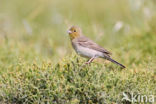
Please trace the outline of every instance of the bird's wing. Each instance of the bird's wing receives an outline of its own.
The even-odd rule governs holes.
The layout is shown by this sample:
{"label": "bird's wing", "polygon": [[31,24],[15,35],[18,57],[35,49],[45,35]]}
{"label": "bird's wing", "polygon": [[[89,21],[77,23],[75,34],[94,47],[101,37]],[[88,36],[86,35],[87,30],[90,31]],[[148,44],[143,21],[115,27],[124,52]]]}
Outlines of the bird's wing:
{"label": "bird's wing", "polygon": [[77,39],[78,44],[84,47],[85,47],[99,51],[104,53],[108,55],[111,55],[111,53],[97,44],[91,40],[84,36],[82,36]]}

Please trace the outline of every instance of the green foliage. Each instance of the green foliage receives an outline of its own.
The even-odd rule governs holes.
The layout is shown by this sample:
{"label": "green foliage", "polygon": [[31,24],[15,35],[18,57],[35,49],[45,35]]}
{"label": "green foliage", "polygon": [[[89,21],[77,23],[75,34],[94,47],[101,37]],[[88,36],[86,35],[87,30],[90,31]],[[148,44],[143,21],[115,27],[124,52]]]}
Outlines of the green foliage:
{"label": "green foliage", "polygon": [[42,65],[34,64],[30,65],[19,62],[15,66],[11,66],[7,69],[11,72],[5,73],[1,76],[1,82],[0,99],[6,103],[44,103],[48,102],[55,103],[61,103],[59,104],[66,103],[113,103],[111,102],[121,103],[122,96],[122,92],[128,92],[132,91],[138,93],[146,94],[150,94],[156,91],[155,84],[156,80],[152,80],[156,72],[149,71],[146,69],[141,69],[143,70],[138,72],[134,72],[131,70],[125,70],[127,69],[120,70],[120,68],[113,67],[111,68],[103,64],[94,63],[89,66],[83,66],[82,68],[83,63],[80,59],[73,55],[70,59],[68,56],[65,60],[64,58],[59,64],[54,65],[50,62],[43,62]]}
{"label": "green foliage", "polygon": [[[20,0],[2,0],[0,4],[0,103],[31,104],[42,103],[49,104],[47,103],[56,104],[90,104],[94,103],[101,104],[126,104],[131,102],[126,101],[122,101],[124,91],[129,94],[132,92],[136,94],[149,95],[156,95],[156,34],[156,26],[155,22],[156,16],[155,0],[144,1],[146,0],[100,0],[96,1],[90,0],[80,0],[76,1],[72,0],[65,1],[65,0]],[[84,65],[85,59],[75,54],[71,48],[68,35],[66,35],[66,30],[72,25],[77,25],[81,27],[84,34],[113,53],[112,58],[120,62],[126,66],[126,69],[122,69],[114,64],[104,60],[96,60],[90,65]]]}

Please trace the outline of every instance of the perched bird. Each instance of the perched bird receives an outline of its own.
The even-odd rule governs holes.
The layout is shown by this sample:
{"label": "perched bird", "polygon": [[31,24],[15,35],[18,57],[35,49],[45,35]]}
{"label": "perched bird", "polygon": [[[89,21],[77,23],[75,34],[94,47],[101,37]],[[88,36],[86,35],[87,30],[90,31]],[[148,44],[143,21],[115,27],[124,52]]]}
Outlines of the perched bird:
{"label": "perched bird", "polygon": [[76,26],[72,26],[68,31],[69,36],[72,44],[72,46],[78,55],[79,54],[81,56],[88,58],[90,59],[86,62],[86,64],[90,64],[95,58],[101,58],[106,59],[122,67],[123,68],[125,68],[125,66],[114,60],[110,57],[111,53],[94,42],[88,38],[84,36],[80,28]]}

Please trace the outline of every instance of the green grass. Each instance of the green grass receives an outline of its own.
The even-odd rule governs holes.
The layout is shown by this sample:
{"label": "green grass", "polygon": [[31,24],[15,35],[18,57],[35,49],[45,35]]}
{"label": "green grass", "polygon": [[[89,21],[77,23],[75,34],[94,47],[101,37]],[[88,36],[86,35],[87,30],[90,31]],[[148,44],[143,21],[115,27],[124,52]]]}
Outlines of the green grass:
{"label": "green grass", "polygon": [[[155,9],[156,11],[155,2],[151,0],[142,2],[130,0],[109,0],[111,1],[103,0],[96,1],[90,0],[83,0],[75,1],[71,0],[67,1],[61,0],[52,0],[54,1],[46,0],[26,0],[28,1],[14,0],[12,1],[7,0],[3,1],[0,1],[0,103],[31,104],[42,103],[49,104],[79,104],[77,103],[86,104],[91,103],[106,104],[127,104],[129,101],[122,101],[124,91],[128,94],[132,92],[137,95],[153,95],[156,97],[156,40],[155,22],[156,16]],[[105,60],[96,59],[91,65],[81,67],[86,60],[75,53],[70,44],[70,40],[66,32],[66,30],[72,25],[77,25],[81,27],[85,35],[93,40],[113,53],[112,58],[120,62],[126,66],[126,69],[121,69],[116,65]],[[122,25],[120,29],[118,25]]]}

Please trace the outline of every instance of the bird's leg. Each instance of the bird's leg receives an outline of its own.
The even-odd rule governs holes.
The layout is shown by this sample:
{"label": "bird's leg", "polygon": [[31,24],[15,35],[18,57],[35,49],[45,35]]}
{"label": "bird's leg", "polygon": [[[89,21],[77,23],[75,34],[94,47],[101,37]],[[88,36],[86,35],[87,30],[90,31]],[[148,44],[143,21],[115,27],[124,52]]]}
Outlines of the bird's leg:
{"label": "bird's leg", "polygon": [[93,57],[89,59],[90,60],[85,63],[85,64],[89,64],[96,58],[94,57]]}

